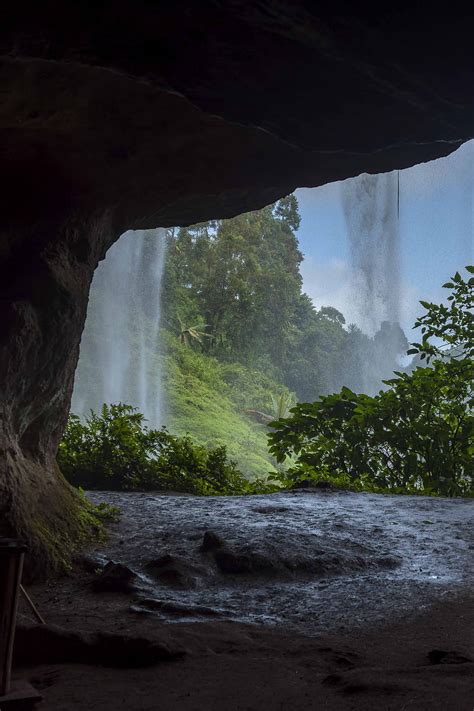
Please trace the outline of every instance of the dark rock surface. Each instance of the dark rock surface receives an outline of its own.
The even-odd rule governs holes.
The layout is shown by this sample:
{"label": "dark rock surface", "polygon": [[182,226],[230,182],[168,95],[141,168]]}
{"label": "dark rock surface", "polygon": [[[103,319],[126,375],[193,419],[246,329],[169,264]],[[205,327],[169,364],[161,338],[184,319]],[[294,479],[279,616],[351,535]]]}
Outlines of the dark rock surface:
{"label": "dark rock surface", "polygon": [[201,549],[204,552],[211,552],[223,547],[224,543],[220,536],[212,531],[206,531],[204,534]]}
{"label": "dark rock surface", "polygon": [[[52,619],[70,627],[120,628],[122,635],[124,622],[130,636],[172,641],[187,651],[177,662],[138,669],[118,669],[88,664],[53,663],[18,669],[18,675],[29,680],[44,696],[41,711],[118,711],[142,711],[159,707],[160,711],[239,711],[245,710],[272,711],[313,711],[318,708],[334,711],[403,711],[471,711],[474,668],[473,662],[434,665],[427,662],[427,651],[435,649],[457,650],[460,655],[470,656],[474,604],[471,596],[439,601],[422,610],[415,607],[397,623],[390,618],[378,623],[370,622],[366,627],[321,634],[321,627],[315,628],[316,635],[311,637],[280,627],[246,625],[220,620],[183,618],[183,623],[171,618],[172,624],[160,619],[160,615],[126,614],[127,602],[120,597],[94,596],[81,587],[80,579],[62,579],[59,598],[51,611]],[[46,585],[35,587],[35,595],[43,605],[49,593]],[[74,610],[70,609],[69,601],[72,591],[76,592]]]}
{"label": "dark rock surface", "polygon": [[140,614],[147,613],[161,613],[165,616],[175,616],[179,618],[186,618],[191,617],[195,618],[204,617],[216,617],[220,614],[215,610],[208,607],[197,605],[188,605],[183,603],[166,601],[153,598],[143,598],[130,607],[130,611]]}
{"label": "dark rock surface", "polygon": [[[111,79],[129,77],[137,86],[117,117],[105,101],[91,115],[94,127],[102,117],[117,125],[132,113],[139,94],[149,88],[179,93],[206,114],[223,117],[227,122],[260,128],[306,151],[314,151],[312,171],[321,177],[336,166],[347,174],[348,167],[366,162],[371,153],[378,170],[387,169],[389,160],[412,159],[414,163],[450,149],[436,143],[472,137],[473,100],[470,89],[474,56],[470,28],[463,14],[450,9],[418,5],[381,7],[371,2],[356,6],[348,2],[315,4],[304,0],[258,2],[237,0],[164,2],[157,5],[124,0],[118,5],[107,0],[98,7],[82,4],[70,8],[55,0],[45,10],[31,3],[30,13],[11,5],[4,13],[0,46],[3,55],[28,60],[30,79],[37,73],[41,82],[68,64],[83,79],[73,88],[79,91],[86,82],[93,90],[98,70],[106,69]],[[23,116],[31,133],[40,125],[59,120],[54,104],[47,111],[25,105]],[[114,146],[109,138],[110,159],[125,164],[134,150]],[[165,120],[159,126],[161,134],[174,131],[174,126]],[[59,86],[62,99],[69,97],[63,81]],[[141,117],[141,132],[150,127],[147,118]],[[52,66],[35,67],[39,60]],[[176,37],[184,39],[177,46]]]}
{"label": "dark rock surface", "polygon": [[99,575],[93,582],[92,587],[95,592],[116,592],[131,593],[134,589],[134,583],[137,578],[137,574],[133,572],[130,568],[120,563],[109,561]]}
{"label": "dark rock surface", "polygon": [[456,651],[450,651],[435,649],[430,651],[427,655],[430,663],[435,665],[440,664],[461,664],[472,663],[473,659],[462,654]]}
{"label": "dark rock surface", "polygon": [[276,566],[272,560],[260,554],[251,552],[245,553],[236,552],[225,550],[219,550],[214,555],[216,563],[220,571],[227,574],[242,575],[242,574],[263,573],[273,572]]}
{"label": "dark rock surface", "polygon": [[57,662],[64,663],[70,662],[94,664],[115,667],[146,667],[162,661],[168,661],[183,655],[185,651],[178,645],[173,645],[168,642],[159,643],[155,640],[112,633],[100,632],[96,633],[73,631],[53,625],[18,625],[16,630],[14,657],[16,664],[44,664]]}
{"label": "dark rock surface", "polygon": [[107,249],[126,229],[174,225],[227,216],[264,205],[300,185],[317,185],[368,171],[389,170],[447,154],[474,134],[472,76],[474,57],[471,28],[463,14],[442,6],[337,3],[211,1],[66,3],[54,0],[46,5],[26,1],[4,7],[0,32],[2,207],[0,254],[0,534],[20,534],[34,544],[30,563],[42,570],[46,561],[61,561],[81,531],[76,513],[79,503],[56,470],[55,456],[68,412],[92,273]]}
{"label": "dark rock surface", "polygon": [[[153,613],[174,622],[200,616],[195,609],[205,607],[218,613],[220,619],[271,626],[284,624],[304,634],[320,633],[322,629],[340,629],[405,617],[412,609],[422,609],[430,600],[448,597],[467,587],[472,576],[473,504],[471,500],[317,491],[290,492],[262,496],[220,497],[173,496],[148,493],[95,492],[88,494],[96,503],[106,501],[121,508],[121,520],[110,527],[110,537],[103,552],[137,571],[141,578],[137,598],[131,603],[138,613],[146,610],[142,600],[152,600]],[[203,540],[209,541],[211,549],[203,550]],[[114,596],[94,596],[100,602]],[[160,573],[170,571],[171,579]]]}
{"label": "dark rock surface", "polygon": [[301,490],[312,491],[313,490],[320,491],[337,491],[339,488],[330,481],[323,480],[315,482],[311,480],[300,480],[291,488],[296,491]]}
{"label": "dark rock surface", "polygon": [[83,570],[84,572],[89,573],[99,574],[106,564],[103,559],[103,556],[99,554],[92,555],[77,554],[73,556],[72,561],[73,565]]}
{"label": "dark rock surface", "polygon": [[184,589],[191,589],[196,587],[199,579],[203,575],[203,570],[189,561],[169,554],[166,554],[147,563],[145,567],[146,572],[154,578],[158,582],[171,588]]}

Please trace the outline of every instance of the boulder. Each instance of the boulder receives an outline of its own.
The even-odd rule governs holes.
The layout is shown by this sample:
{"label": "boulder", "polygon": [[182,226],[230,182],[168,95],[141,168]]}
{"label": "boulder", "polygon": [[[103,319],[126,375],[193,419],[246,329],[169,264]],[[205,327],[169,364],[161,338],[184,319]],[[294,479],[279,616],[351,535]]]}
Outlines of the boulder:
{"label": "boulder", "polygon": [[239,553],[228,550],[217,550],[214,554],[215,561],[220,571],[226,574],[242,575],[243,574],[262,573],[274,571],[277,567],[272,560],[262,555],[254,553]]}
{"label": "boulder", "polygon": [[137,574],[133,572],[130,568],[120,563],[109,561],[102,571],[97,579],[92,582],[92,589],[96,592],[113,592],[130,593],[134,591],[134,582],[137,578]]}
{"label": "boulder", "polygon": [[224,542],[216,533],[211,530],[205,532],[202,543],[201,547],[201,551],[206,552],[211,552],[221,548],[224,546]]}
{"label": "boulder", "polygon": [[158,582],[172,588],[191,589],[197,586],[199,578],[203,575],[204,571],[196,566],[183,559],[167,554],[162,556],[152,560],[145,566],[147,572]]}

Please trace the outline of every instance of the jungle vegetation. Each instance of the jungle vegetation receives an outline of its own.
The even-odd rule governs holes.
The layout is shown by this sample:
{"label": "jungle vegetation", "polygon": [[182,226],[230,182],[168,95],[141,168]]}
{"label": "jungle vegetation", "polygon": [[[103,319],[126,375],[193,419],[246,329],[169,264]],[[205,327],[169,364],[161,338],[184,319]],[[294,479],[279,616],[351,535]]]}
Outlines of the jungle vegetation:
{"label": "jungle vegetation", "polygon": [[293,464],[285,476],[292,485],[304,479],[328,478],[361,489],[375,487],[379,490],[401,493],[419,493],[449,496],[474,494],[474,278],[474,266],[467,266],[465,279],[458,271],[443,287],[450,290],[446,305],[421,301],[426,312],[414,324],[421,329],[422,341],[414,343],[408,352],[427,362],[431,367],[416,366],[410,373],[396,371],[393,378],[385,381],[386,389],[373,396],[357,394],[345,386],[339,393],[321,397],[313,403],[301,403],[292,408],[291,415],[274,423],[269,439],[271,451],[281,463],[289,456]]}
{"label": "jungle vegetation", "polygon": [[169,231],[162,300],[164,327],[178,338],[182,345],[215,358],[221,363],[237,363],[255,372],[264,373],[293,392],[299,401],[309,401],[337,389],[343,384],[360,391],[366,389],[364,378],[368,362],[375,373],[388,374],[399,365],[396,358],[387,363],[387,342],[396,343],[390,352],[404,353],[409,344],[398,324],[383,323],[379,332],[371,339],[353,324],[346,325],[344,315],[331,306],[316,308],[302,289],[300,266],[303,259],[295,233],[301,222],[296,197],[291,194],[273,205],[227,220],[218,220]]}
{"label": "jungle vegetation", "polygon": [[[469,344],[474,343],[472,314],[474,279],[457,274],[445,287],[452,290],[447,306],[421,302],[426,312],[415,325],[422,331],[421,343],[413,344],[414,366],[402,371],[396,356],[406,353],[409,344],[398,324],[383,323],[372,339],[345,320],[344,315],[331,306],[316,308],[302,289],[300,266],[303,259],[295,233],[300,221],[296,198],[291,195],[270,206],[227,220],[219,220],[168,230],[162,299],[162,327],[155,360],[165,385],[168,429],[151,430],[141,414],[124,404],[107,405],[84,421],[72,415],[57,458],[64,472],[72,483],[92,488],[164,488],[203,494],[246,493],[323,479],[354,489],[451,495],[472,493],[473,436],[473,359]],[[367,371],[380,382],[380,392],[370,391]],[[449,357],[440,350],[440,341],[451,348]]]}

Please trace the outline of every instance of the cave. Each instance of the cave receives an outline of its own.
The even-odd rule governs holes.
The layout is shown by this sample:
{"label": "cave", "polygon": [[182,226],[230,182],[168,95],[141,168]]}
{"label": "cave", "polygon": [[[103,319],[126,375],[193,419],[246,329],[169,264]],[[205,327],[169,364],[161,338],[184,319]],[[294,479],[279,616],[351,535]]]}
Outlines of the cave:
{"label": "cave", "polygon": [[472,92],[473,45],[470,23],[455,8],[394,5],[268,1],[137,2],[63,3],[53,0],[45,4],[23,2],[4,9],[0,31],[2,104],[0,108],[3,207],[0,249],[0,535],[20,537],[29,542],[28,576],[40,578],[67,565],[72,552],[87,536],[87,518],[80,513],[82,504],[57,467],[56,453],[68,416],[92,276],[111,245],[127,230],[187,225],[263,207],[300,187],[314,187],[366,173],[382,173],[447,156],[474,136],[474,100]]}
{"label": "cave", "polygon": [[468,25],[462,15],[421,7],[376,9],[370,3],[356,9],[344,2],[333,8],[305,3],[182,2],[151,4],[122,2],[94,7],[50,2],[47,9],[34,5],[6,10],[1,29],[3,105],[2,109],[3,218],[1,260],[1,380],[2,386],[0,503],[2,532],[20,534],[29,540],[41,565],[78,533],[67,510],[75,504],[55,465],[55,454],[66,420],[93,271],[112,243],[126,230],[188,224],[213,217],[225,217],[262,206],[300,186],[315,186],[367,172],[382,172],[447,155],[473,135],[473,101],[470,88],[473,49]]}

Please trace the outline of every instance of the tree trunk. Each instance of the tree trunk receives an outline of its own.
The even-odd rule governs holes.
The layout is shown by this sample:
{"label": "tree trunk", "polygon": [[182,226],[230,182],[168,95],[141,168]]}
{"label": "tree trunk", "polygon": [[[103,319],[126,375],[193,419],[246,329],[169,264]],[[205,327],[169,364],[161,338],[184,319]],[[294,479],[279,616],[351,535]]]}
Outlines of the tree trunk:
{"label": "tree trunk", "polygon": [[85,502],[65,481],[56,464],[56,453],[69,410],[81,336],[85,321],[89,289],[96,265],[114,239],[109,214],[102,214],[70,219],[61,225],[47,224],[36,227],[34,234],[22,235],[12,231],[6,235],[6,256],[0,268],[1,297],[0,302],[0,469],[0,534],[24,538],[30,547],[26,568],[37,576],[64,565],[77,543],[87,537],[90,518]]}

